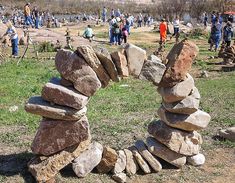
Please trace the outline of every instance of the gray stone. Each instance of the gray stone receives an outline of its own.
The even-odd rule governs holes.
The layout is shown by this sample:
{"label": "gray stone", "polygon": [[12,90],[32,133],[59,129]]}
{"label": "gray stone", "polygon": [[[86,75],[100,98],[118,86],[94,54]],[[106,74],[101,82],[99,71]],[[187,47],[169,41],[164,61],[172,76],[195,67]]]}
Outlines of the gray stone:
{"label": "gray stone", "polygon": [[120,173],[124,171],[126,167],[126,160],[127,162],[125,152],[123,150],[119,150],[118,153],[118,158],[116,163],[115,164],[113,171],[114,174],[116,174]]}
{"label": "gray stone", "polygon": [[127,181],[127,177],[125,173],[122,172],[120,173],[115,174],[112,176],[113,180],[114,180],[118,183],[126,183]]}
{"label": "gray stone", "polygon": [[199,153],[199,154],[193,156],[187,157],[187,163],[194,166],[200,166],[204,164],[205,162],[205,156],[203,154]]}
{"label": "gray stone", "polygon": [[87,140],[90,136],[89,124],[86,116],[84,116],[78,121],[66,121],[47,119],[42,119],[42,120],[33,141],[31,148],[33,153],[36,154],[48,156],[59,152],[66,148],[80,143],[83,141]]}
{"label": "gray stone", "polygon": [[130,176],[135,175],[139,168],[138,164],[132,153],[129,149],[124,149],[124,150],[126,157],[126,161],[127,159],[126,164],[126,172],[128,176]]}
{"label": "gray stone", "polygon": [[154,155],[177,167],[180,168],[184,165],[186,164],[186,156],[184,156],[171,150],[166,146],[162,144],[152,137],[148,137],[146,141],[147,141],[148,150]]}
{"label": "gray stone", "polygon": [[180,130],[167,126],[164,122],[159,120],[160,121],[154,121],[149,124],[148,129],[149,134],[151,134],[156,140],[165,145],[171,150],[183,155],[190,156],[194,155],[199,153],[200,147],[202,143],[202,138],[200,134],[195,131],[191,132],[187,132],[182,130]]}
{"label": "gray stone", "polygon": [[145,144],[142,140],[139,140],[135,142],[135,146],[138,150],[139,152],[149,164],[152,167],[155,172],[159,172],[162,168],[162,166],[158,160],[148,151]]}
{"label": "gray stone", "polygon": [[235,142],[235,126],[233,127],[232,127],[225,129],[219,131],[219,136],[220,136],[231,141]]}
{"label": "gray stone", "polygon": [[158,110],[158,114],[161,120],[163,121],[169,126],[187,131],[201,130],[202,129],[206,128],[209,123],[211,119],[210,115],[204,111],[198,110],[195,112],[189,115],[187,114],[180,114],[168,112],[162,105]]}
{"label": "gray stone", "polygon": [[148,60],[150,60],[154,62],[158,62],[162,63],[162,60],[160,58],[155,55],[150,55],[148,58]]}
{"label": "gray stone", "polygon": [[84,59],[78,56],[77,54],[67,50],[62,49],[57,52],[55,59],[55,64],[58,71],[61,75],[64,78],[72,82],[74,86],[74,88],[80,92],[81,93],[87,96],[92,96],[101,86],[100,80],[98,78],[96,74],[90,66],[86,63]]}
{"label": "gray stone", "polygon": [[60,86],[60,80],[56,78],[53,78],[50,82],[45,85],[44,86],[42,90],[42,98],[47,101],[52,102],[59,105],[71,107],[79,110],[80,109],[84,108],[88,102],[88,97],[83,95],[72,88],[62,86],[61,84]]}
{"label": "gray stone", "polygon": [[147,80],[151,82],[153,82],[154,85],[158,85],[160,82],[164,73],[166,68],[165,65],[159,62],[146,60],[147,61],[145,61],[140,74],[139,77],[139,79],[143,80]]}
{"label": "gray stone", "polygon": [[94,70],[102,84],[102,87],[106,87],[108,84],[110,80],[110,78],[108,74],[106,72],[103,66],[97,56],[95,52],[91,46],[89,45],[82,45],[77,48],[78,53],[82,55],[82,56],[90,67]]}
{"label": "gray stone", "polygon": [[82,153],[73,161],[72,166],[73,170],[78,177],[84,177],[94,169],[100,162],[102,157],[103,147],[100,143],[96,142],[93,142],[88,148],[87,150]]}
{"label": "gray stone", "polygon": [[145,60],[147,60],[147,58],[146,51],[132,44],[127,44],[125,48],[128,64],[129,74],[138,77],[140,73],[143,66]]}
{"label": "gray stone", "polygon": [[44,100],[39,96],[34,96],[36,97],[31,97],[25,106],[25,110],[30,113],[42,116],[48,118],[61,120],[72,121],[70,120],[75,121],[81,119],[86,113],[87,112],[87,108],[85,107],[79,111],[69,107],[65,107],[57,105],[53,105],[48,102]]}
{"label": "gray stone", "polygon": [[183,100],[185,98],[191,93],[194,87],[194,81],[191,75],[187,74],[187,78],[183,81],[179,83],[172,87],[159,87],[158,90],[159,93],[162,97],[165,102],[170,103]]}
{"label": "gray stone", "polygon": [[151,170],[148,164],[147,163],[142,157],[135,146],[130,146],[132,147],[127,148],[132,151],[133,155],[135,158],[139,166],[143,171],[146,175],[147,174],[151,173]]}

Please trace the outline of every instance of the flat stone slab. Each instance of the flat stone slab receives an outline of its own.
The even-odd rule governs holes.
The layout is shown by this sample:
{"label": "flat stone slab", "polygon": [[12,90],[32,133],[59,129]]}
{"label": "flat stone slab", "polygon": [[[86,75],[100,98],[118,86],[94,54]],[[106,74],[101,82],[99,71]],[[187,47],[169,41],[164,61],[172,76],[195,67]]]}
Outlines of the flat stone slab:
{"label": "flat stone slab", "polygon": [[163,121],[169,126],[187,131],[201,130],[207,127],[211,119],[210,115],[204,111],[198,110],[195,112],[189,115],[187,114],[180,114],[168,112],[162,105],[158,110],[158,114],[161,120]]}
{"label": "flat stone slab", "polygon": [[159,120],[160,121],[154,121],[149,124],[148,129],[149,134],[153,136],[156,140],[165,145],[170,149],[178,153],[186,156],[190,156],[198,154],[200,149],[200,145],[202,144],[202,138],[200,134],[195,131],[191,132],[188,132],[170,127],[165,124],[164,122]]}
{"label": "flat stone slab", "polygon": [[139,140],[135,142],[135,146],[138,150],[139,152],[145,159],[153,169],[155,172],[159,172],[162,168],[162,166],[158,160],[150,153],[146,147],[145,143],[141,140]]}
{"label": "flat stone slab", "polygon": [[55,58],[55,62],[56,68],[63,78],[72,82],[74,86],[75,89],[86,96],[91,96],[101,87],[101,83],[96,74],[91,67],[87,64],[83,58],[79,57],[77,53],[71,52],[72,51],[62,49],[58,51]]}
{"label": "flat stone slab", "polygon": [[61,85],[60,84],[60,80],[57,78],[53,78],[49,83],[45,84],[42,90],[42,97],[43,99],[54,103],[59,105],[71,107],[79,110],[83,108],[87,105],[88,101],[88,97],[83,95],[72,88],[65,87]]}
{"label": "flat stone slab", "polygon": [[166,110],[173,113],[186,114],[191,114],[195,112],[199,109],[200,99],[200,95],[197,88],[195,87],[194,87],[191,94],[182,100],[177,102],[169,103],[168,103],[164,101],[163,100],[162,104]]}
{"label": "flat stone slab", "polygon": [[120,173],[124,171],[126,167],[126,164],[127,160],[125,152],[123,150],[119,150],[118,153],[118,158],[116,163],[115,164],[113,171],[114,174],[116,174]]}
{"label": "flat stone slab", "polygon": [[93,49],[90,45],[82,45],[77,48],[78,53],[82,56],[90,67],[94,70],[102,84],[102,87],[106,87],[109,83],[110,79],[109,75],[108,75]]}
{"label": "flat stone slab", "polygon": [[182,155],[171,150],[166,146],[157,141],[156,139],[152,137],[148,137],[146,141],[147,141],[148,150],[154,155],[177,167],[180,168],[184,165],[186,164],[186,156]]}
{"label": "flat stone slab", "polygon": [[172,87],[159,87],[158,90],[159,93],[162,97],[165,102],[170,103],[180,101],[187,97],[192,91],[194,87],[194,81],[191,75],[189,74],[187,74],[187,76],[185,80],[179,83]]}
{"label": "flat stone slab", "polygon": [[44,118],[40,123],[40,125],[34,138],[31,148],[33,153],[35,154],[48,156],[59,152],[66,148],[80,143],[83,141],[87,140],[90,136],[89,124],[86,116],[84,116],[78,121],[65,121],[48,119]]}
{"label": "flat stone slab", "polygon": [[124,149],[124,150],[126,157],[126,172],[128,176],[130,176],[135,175],[139,168],[138,164],[132,153],[129,149]]}
{"label": "flat stone slab", "polygon": [[160,84],[161,86],[166,87],[171,87],[175,85],[185,79],[186,75],[189,71],[192,65],[193,61],[196,57],[199,51],[199,49],[196,45],[196,44],[188,40],[183,40],[177,44],[175,44],[173,48],[172,48],[167,56],[168,63],[167,63],[166,67],[166,71],[164,75]]}
{"label": "flat stone slab", "polygon": [[78,177],[84,177],[92,171],[100,162],[102,157],[103,147],[100,143],[96,142],[94,142],[90,144],[87,150],[82,153],[74,160],[73,159],[72,166],[73,170]]}
{"label": "flat stone slab", "polygon": [[166,67],[165,65],[160,62],[147,60],[145,61],[140,74],[139,77],[139,79],[143,80],[147,80],[151,82],[155,85],[157,86],[160,82],[165,71]]}
{"label": "flat stone slab", "polygon": [[119,50],[121,51],[118,51],[111,53],[111,57],[115,65],[118,72],[118,75],[122,77],[127,77],[129,76],[128,65],[127,60],[125,55],[124,50]]}
{"label": "flat stone slab", "polygon": [[122,172],[120,173],[115,174],[112,176],[113,180],[114,180],[118,183],[126,183],[127,181],[127,177],[125,173]]}
{"label": "flat stone slab", "polygon": [[127,148],[132,151],[133,155],[135,158],[139,166],[143,171],[146,175],[147,174],[151,173],[151,170],[148,164],[143,158],[138,151],[138,149],[134,146],[130,146],[132,147]]}
{"label": "flat stone slab", "polygon": [[47,157],[43,156],[39,156],[32,159],[28,164],[28,169],[30,173],[34,176],[37,182],[45,182],[50,180],[51,179],[62,169],[70,163],[71,163],[73,159],[77,158],[81,153],[85,151],[88,147],[89,146],[91,137],[90,136],[87,140],[83,141],[78,144],[71,147],[67,148],[60,152],[54,155]]}
{"label": "flat stone slab", "polygon": [[85,107],[79,111],[75,109],[69,107],[65,107],[57,105],[53,105],[48,102],[44,100],[39,96],[34,96],[36,97],[31,97],[27,103],[25,105],[25,110],[30,113],[42,116],[48,118],[60,120],[72,121],[76,121],[80,119],[86,114],[87,110],[87,108]]}
{"label": "flat stone slab", "polygon": [[219,131],[219,136],[220,136],[231,141],[235,142],[235,126],[233,127],[232,127],[225,129]]}

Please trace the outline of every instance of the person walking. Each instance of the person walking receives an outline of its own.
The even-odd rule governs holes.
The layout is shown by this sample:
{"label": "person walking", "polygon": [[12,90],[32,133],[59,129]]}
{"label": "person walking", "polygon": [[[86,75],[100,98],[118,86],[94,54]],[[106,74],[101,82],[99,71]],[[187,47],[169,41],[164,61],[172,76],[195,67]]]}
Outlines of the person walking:
{"label": "person walking", "polygon": [[226,25],[223,29],[223,41],[226,45],[226,47],[230,47],[234,32],[233,31],[232,23],[228,21]]}
{"label": "person walking", "polygon": [[180,23],[179,18],[177,15],[176,17],[173,21],[174,32],[172,36],[171,37],[171,38],[174,37],[176,38],[176,43],[180,42],[179,41],[179,33]]}
{"label": "person walking", "polygon": [[164,45],[167,37],[167,24],[164,18],[163,18],[159,26],[160,34],[160,45]]}
{"label": "person walking", "polygon": [[214,51],[216,52],[219,46],[221,40],[222,34],[222,25],[219,21],[219,18],[216,18],[216,21],[214,25],[212,25],[211,32],[211,41],[209,50],[212,51],[213,46],[215,45],[215,49]]}
{"label": "person walking", "polygon": [[33,26],[32,17],[31,16],[30,3],[26,3],[26,5],[24,7],[24,11],[25,21],[25,25],[29,25]]}

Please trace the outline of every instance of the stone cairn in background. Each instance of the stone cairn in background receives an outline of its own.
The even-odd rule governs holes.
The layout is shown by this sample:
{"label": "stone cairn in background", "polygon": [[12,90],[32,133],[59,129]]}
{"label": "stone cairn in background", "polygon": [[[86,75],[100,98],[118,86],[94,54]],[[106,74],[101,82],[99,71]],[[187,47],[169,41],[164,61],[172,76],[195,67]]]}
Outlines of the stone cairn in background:
{"label": "stone cairn in background", "polygon": [[[159,158],[164,160],[173,165],[180,168],[187,162],[193,165],[200,165],[204,163],[205,157],[199,153],[202,138],[200,134],[195,131],[206,127],[210,119],[210,115],[198,109],[199,105],[200,94],[194,84],[194,80],[188,73],[193,61],[197,54],[198,50],[197,46],[188,40],[184,40],[174,46],[167,57],[168,61],[167,65],[162,64],[160,59],[152,54],[147,60],[146,51],[131,44],[127,44],[121,49],[110,54],[101,49],[94,50],[91,46],[79,46],[75,52],[64,50],[59,50],[56,56],[55,61],[56,68],[60,74],[62,78],[53,78],[43,87],[41,96],[36,96],[29,99],[25,106],[26,111],[43,117],[41,121],[37,132],[32,144],[31,148],[35,156],[28,164],[29,170],[38,182],[51,182],[55,181],[54,177],[64,167],[71,163],[73,170],[78,177],[84,177],[94,169],[101,173],[108,173],[112,172],[112,178],[118,182],[127,182],[127,176],[135,175],[139,169],[146,173],[159,172],[162,168]],[[136,141],[134,145],[126,149],[116,151],[109,147],[103,147],[99,142],[92,142],[90,133],[89,124],[86,114],[87,110],[86,106],[90,97],[94,95],[98,89],[107,87],[110,81],[118,82],[121,79],[130,75],[145,80],[151,81],[154,85],[158,86],[158,91],[161,95],[163,99],[162,105],[158,111],[160,120],[151,122],[148,127],[148,131],[151,136],[147,138],[146,143],[141,140]]]}

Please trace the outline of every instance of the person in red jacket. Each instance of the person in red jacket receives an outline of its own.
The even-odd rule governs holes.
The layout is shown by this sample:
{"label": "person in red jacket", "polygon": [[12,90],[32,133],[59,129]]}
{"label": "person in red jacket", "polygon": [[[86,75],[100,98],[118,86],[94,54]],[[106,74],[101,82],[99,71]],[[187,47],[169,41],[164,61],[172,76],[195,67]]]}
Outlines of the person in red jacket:
{"label": "person in red jacket", "polygon": [[160,32],[160,43],[164,44],[166,40],[167,36],[167,24],[164,18],[163,18],[159,26]]}

